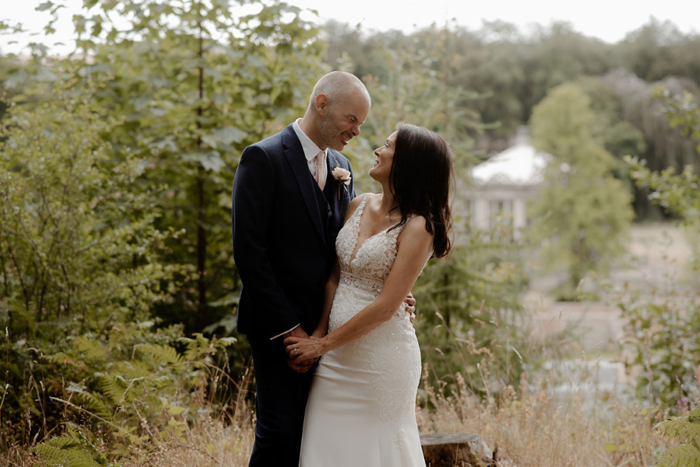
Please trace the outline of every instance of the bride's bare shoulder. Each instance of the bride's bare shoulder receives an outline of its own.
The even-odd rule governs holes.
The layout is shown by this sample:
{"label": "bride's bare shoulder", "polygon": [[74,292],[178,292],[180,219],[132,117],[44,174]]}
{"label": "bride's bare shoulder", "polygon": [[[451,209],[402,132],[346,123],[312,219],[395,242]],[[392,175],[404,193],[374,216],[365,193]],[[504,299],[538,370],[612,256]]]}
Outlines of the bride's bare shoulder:
{"label": "bride's bare shoulder", "polygon": [[433,236],[428,230],[427,220],[424,216],[416,215],[410,218],[406,223],[403,229],[400,233],[397,240],[397,249],[402,243],[406,244],[410,244],[415,246],[427,244],[432,244]]}
{"label": "bride's bare shoulder", "polygon": [[404,229],[406,231],[409,233],[421,234],[425,232],[432,237],[428,230],[428,221],[424,216],[420,215],[412,215],[408,220]]}

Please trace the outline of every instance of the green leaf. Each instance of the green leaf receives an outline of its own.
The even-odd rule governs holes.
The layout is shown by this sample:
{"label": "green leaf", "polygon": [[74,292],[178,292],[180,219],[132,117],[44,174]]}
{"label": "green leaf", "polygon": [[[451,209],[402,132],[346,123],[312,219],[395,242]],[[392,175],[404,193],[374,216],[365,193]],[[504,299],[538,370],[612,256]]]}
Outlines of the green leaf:
{"label": "green leaf", "polygon": [[223,327],[226,333],[229,334],[235,330],[237,325],[235,316],[229,315],[216,322],[204,328],[202,332],[209,333],[214,333],[219,327]]}
{"label": "green leaf", "polygon": [[148,105],[152,102],[152,100],[151,96],[139,96],[131,99],[131,103],[133,104],[136,111],[140,111],[142,110]]}
{"label": "green leaf", "polygon": [[615,452],[619,449],[618,448],[617,444],[613,443],[604,443],[604,450],[607,452]]}
{"label": "green leaf", "polygon": [[239,302],[240,291],[236,291],[218,300],[211,302],[210,305],[215,307],[224,306],[229,306],[235,304],[237,305]]}
{"label": "green leaf", "polygon": [[139,351],[151,356],[154,357],[159,364],[164,365],[176,363],[180,363],[182,361],[182,357],[177,352],[174,348],[167,345],[144,344],[136,347]]}
{"label": "green leaf", "polygon": [[205,153],[187,153],[182,156],[182,159],[188,161],[197,161],[202,164],[205,169],[213,171],[217,173],[225,166],[225,163],[221,157],[219,152],[215,151],[210,151]]}
{"label": "green leaf", "polygon": [[234,127],[225,127],[220,129],[214,130],[212,134],[215,140],[227,145],[234,143],[238,143],[242,142],[247,135],[247,133],[238,129]]}
{"label": "green leaf", "polygon": [[54,3],[50,1],[46,1],[46,2],[40,4],[35,8],[35,12],[36,11],[42,12],[50,9],[54,4]]}

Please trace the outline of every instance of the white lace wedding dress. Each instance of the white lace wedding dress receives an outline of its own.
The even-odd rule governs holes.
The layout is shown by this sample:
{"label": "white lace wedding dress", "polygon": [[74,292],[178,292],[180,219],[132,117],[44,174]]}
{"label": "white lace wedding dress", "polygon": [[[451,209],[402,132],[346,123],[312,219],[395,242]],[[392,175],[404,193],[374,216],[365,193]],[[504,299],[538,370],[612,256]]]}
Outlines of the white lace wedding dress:
{"label": "white lace wedding dress", "polygon": [[[415,418],[415,402],[421,371],[420,349],[408,314],[403,303],[393,318],[360,338],[325,354],[321,359],[314,377],[305,415],[300,463],[300,467],[400,467],[425,466]],[[403,227],[383,231],[367,239],[355,252],[366,196],[338,235],[336,245],[341,270],[339,283],[330,315],[329,332],[341,326],[378,297],[396,257],[396,239]]]}

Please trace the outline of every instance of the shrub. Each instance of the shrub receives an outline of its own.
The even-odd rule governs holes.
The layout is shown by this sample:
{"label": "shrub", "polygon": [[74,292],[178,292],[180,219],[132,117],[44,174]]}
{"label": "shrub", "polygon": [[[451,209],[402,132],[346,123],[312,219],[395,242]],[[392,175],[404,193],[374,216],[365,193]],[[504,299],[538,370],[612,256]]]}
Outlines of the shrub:
{"label": "shrub", "polygon": [[154,303],[169,299],[170,276],[176,269],[160,262],[157,254],[166,238],[176,233],[158,231],[152,224],[159,214],[152,202],[152,193],[133,188],[143,166],[127,154],[115,162],[108,154],[108,146],[99,135],[110,131],[114,122],[101,118],[89,111],[86,102],[90,97],[57,87],[51,90],[55,98],[32,106],[11,106],[0,129],[0,327],[5,330],[0,346],[2,380],[4,404],[0,407],[0,443],[19,441],[28,444],[47,435],[62,418],[65,407],[52,399],[61,389],[64,376],[58,368],[42,357],[70,349],[79,335],[100,339],[117,323],[144,321]]}
{"label": "shrub", "polygon": [[[82,335],[71,339],[69,350],[44,357],[52,374],[61,375],[63,384],[57,386],[58,381],[47,381],[49,399],[62,407],[66,432],[35,447],[47,465],[99,465],[122,458],[154,451],[165,441],[181,439],[186,424],[200,413],[218,409],[213,396],[229,387],[226,373],[214,362],[215,356],[234,342],[234,338],[208,339],[199,334],[190,339],[181,337],[182,330],[177,326],[152,332],[152,322],[122,325],[118,324],[101,336]],[[184,353],[177,352],[176,346],[184,346]]]}

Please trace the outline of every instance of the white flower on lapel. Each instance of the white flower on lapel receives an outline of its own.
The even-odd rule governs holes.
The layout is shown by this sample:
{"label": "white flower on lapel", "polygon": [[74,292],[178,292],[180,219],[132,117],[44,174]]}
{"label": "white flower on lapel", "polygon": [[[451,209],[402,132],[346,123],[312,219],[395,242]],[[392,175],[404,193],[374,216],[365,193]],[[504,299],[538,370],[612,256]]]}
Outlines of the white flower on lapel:
{"label": "white flower on lapel", "polygon": [[331,174],[334,179],[339,183],[338,188],[338,200],[340,200],[341,192],[340,193],[341,187],[347,192],[349,184],[350,184],[352,179],[351,172],[343,168],[339,167],[336,161],[336,167],[332,170]]}

